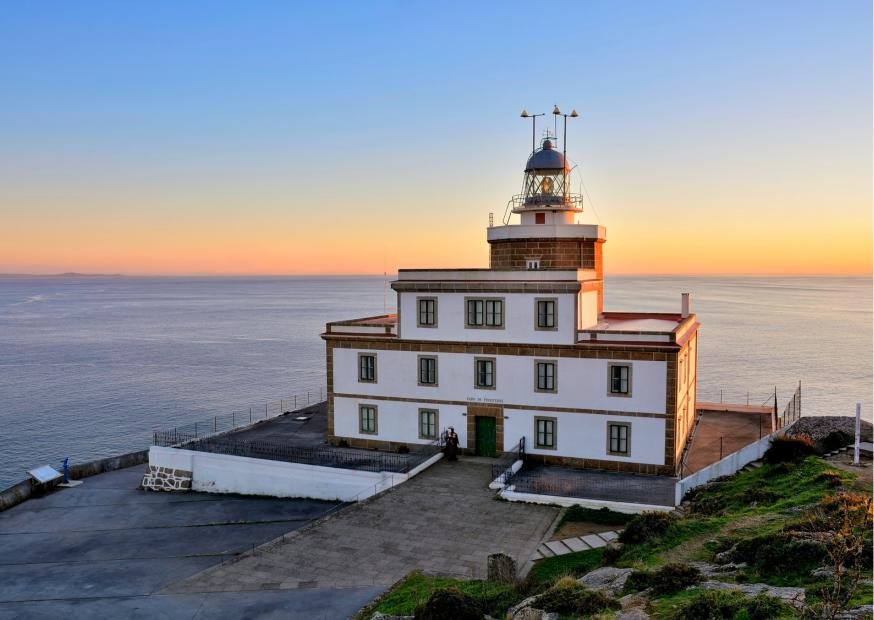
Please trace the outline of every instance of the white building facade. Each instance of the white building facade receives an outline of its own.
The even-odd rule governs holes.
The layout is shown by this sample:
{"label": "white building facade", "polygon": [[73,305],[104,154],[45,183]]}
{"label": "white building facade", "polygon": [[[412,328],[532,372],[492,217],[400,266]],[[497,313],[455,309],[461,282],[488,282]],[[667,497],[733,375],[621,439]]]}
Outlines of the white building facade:
{"label": "white building facade", "polygon": [[569,166],[548,139],[528,158],[523,194],[511,202],[520,222],[487,228],[490,269],[402,270],[392,287],[397,293],[397,314],[328,323],[325,332],[328,384],[328,442],[338,444],[396,450],[434,442],[449,427],[456,429],[464,452],[490,456],[515,449],[523,440],[528,458],[574,466],[664,475],[676,474],[695,413],[698,324],[685,297],[681,313],[603,313],[602,247],[607,237],[604,227],[573,223],[582,201],[566,191]]}

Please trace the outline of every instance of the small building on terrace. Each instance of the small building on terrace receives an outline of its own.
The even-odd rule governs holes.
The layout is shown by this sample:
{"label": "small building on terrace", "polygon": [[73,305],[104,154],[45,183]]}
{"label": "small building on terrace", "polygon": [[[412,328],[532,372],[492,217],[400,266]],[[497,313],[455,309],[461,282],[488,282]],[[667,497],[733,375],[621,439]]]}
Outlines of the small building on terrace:
{"label": "small building on terrace", "polygon": [[524,444],[527,459],[576,467],[675,476],[695,417],[698,323],[685,294],[676,313],[603,312],[603,250],[607,230],[600,225],[577,223],[583,208],[582,197],[568,191],[571,166],[549,137],[527,159],[522,193],[511,200],[504,225],[490,225],[485,232],[491,255],[489,269],[402,269],[392,287],[397,295],[397,314],[328,323],[322,337],[326,341],[328,442],[359,447],[394,450],[432,443],[450,426],[456,430],[464,453],[492,456]]}

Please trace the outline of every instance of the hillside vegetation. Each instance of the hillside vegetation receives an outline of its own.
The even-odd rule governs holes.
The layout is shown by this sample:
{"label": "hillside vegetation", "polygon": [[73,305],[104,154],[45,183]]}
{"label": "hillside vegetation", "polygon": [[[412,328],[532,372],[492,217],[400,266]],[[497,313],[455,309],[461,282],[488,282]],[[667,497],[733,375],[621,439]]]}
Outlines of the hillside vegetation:
{"label": "hillside vegetation", "polygon": [[[832,466],[806,445],[776,446],[763,466],[714,482],[691,493],[678,514],[646,513],[628,521],[617,545],[540,560],[523,583],[507,585],[432,577],[414,572],[361,615],[368,618],[376,611],[420,618],[454,617],[449,609],[446,616],[429,615],[430,598],[445,588],[457,592],[470,608],[471,617],[505,617],[508,607],[535,596],[530,606],[559,613],[562,618],[611,618],[631,607],[654,618],[738,619],[810,617],[831,619],[841,610],[871,604],[871,488],[855,474]],[[612,567],[624,576],[612,586],[594,591],[577,582],[579,578],[602,566]],[[766,583],[769,589],[764,595],[727,589]],[[628,517],[600,514],[601,519],[625,521]]]}

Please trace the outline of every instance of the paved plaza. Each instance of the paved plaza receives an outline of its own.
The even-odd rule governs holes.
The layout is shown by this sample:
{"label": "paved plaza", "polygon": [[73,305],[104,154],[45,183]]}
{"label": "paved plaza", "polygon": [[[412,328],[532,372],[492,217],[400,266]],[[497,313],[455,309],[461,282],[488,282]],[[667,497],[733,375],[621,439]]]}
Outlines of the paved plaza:
{"label": "paved plaza", "polygon": [[484,578],[486,573],[486,558],[490,553],[503,552],[515,557],[521,567],[532,557],[542,538],[557,517],[558,509],[553,507],[498,501],[487,487],[491,474],[489,463],[472,458],[453,463],[441,461],[413,479],[370,501],[345,509],[331,518],[298,533],[287,540],[230,563],[212,568],[167,590],[176,593],[198,593],[214,591],[388,586],[412,570],[468,578]]}
{"label": "paved plaza", "polygon": [[85,478],[79,487],[58,490],[40,498],[33,498],[0,513],[0,618],[104,618],[155,617],[174,618],[255,617],[346,618],[382,590],[373,588],[321,589],[246,594],[168,595],[160,593],[162,589],[315,520],[337,507],[336,503],[299,499],[277,499],[194,493],[152,493],[136,490],[146,468],[138,466]]}

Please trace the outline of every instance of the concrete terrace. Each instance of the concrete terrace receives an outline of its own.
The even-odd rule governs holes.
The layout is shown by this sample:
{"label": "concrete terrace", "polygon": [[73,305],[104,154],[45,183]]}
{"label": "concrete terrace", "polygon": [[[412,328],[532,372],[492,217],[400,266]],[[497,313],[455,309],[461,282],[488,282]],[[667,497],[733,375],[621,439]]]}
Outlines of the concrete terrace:
{"label": "concrete terrace", "polygon": [[722,458],[758,440],[772,432],[773,409],[769,407],[759,407],[742,405],[697,403],[699,417],[693,432],[683,463],[682,476],[688,476],[718,461]]}
{"label": "concrete terrace", "polygon": [[161,590],[277,537],[307,525],[338,507],[335,503],[301,499],[277,499],[191,493],[149,493],[136,490],[146,467],[138,466],[85,478],[81,486],[59,490],[0,512],[0,618],[48,618],[69,617],[114,618],[135,616],[177,618],[226,617],[270,617],[347,618],[381,590],[377,588],[318,589],[248,593],[168,594]]}
{"label": "concrete terrace", "polygon": [[168,589],[177,593],[276,590],[298,591],[311,588],[334,588],[387,587],[412,570],[469,578],[485,578],[487,555],[501,551],[515,557],[521,567],[530,559],[559,512],[555,507],[496,501],[494,492],[487,488],[491,475],[490,459],[464,458],[456,463],[441,461],[409,481],[376,498],[343,510],[331,518],[273,545],[228,564],[217,566]]}

